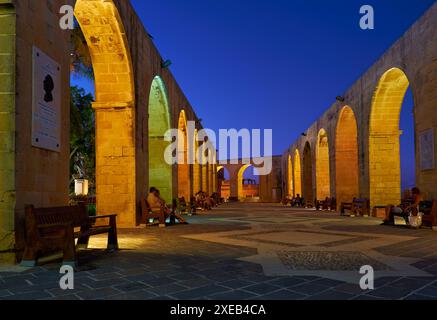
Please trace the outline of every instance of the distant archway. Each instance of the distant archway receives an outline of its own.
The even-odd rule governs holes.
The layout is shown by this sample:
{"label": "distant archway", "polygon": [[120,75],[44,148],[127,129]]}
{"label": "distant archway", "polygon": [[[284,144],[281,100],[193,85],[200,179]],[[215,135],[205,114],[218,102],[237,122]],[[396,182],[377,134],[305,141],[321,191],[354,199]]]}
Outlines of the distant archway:
{"label": "distant archway", "polygon": [[253,178],[245,179],[244,175],[249,168],[253,168],[253,170],[257,170],[250,164],[246,164],[239,169],[238,174],[238,197],[239,201],[245,201],[249,199],[259,198],[259,181]]}
{"label": "distant archway", "polygon": [[392,68],[382,75],[373,97],[370,118],[369,147],[369,168],[370,188],[369,193],[372,206],[378,205],[399,204],[401,196],[400,144],[399,140],[401,132],[399,126],[400,116],[401,110],[405,95],[409,86],[409,80],[403,71],[397,68]]}
{"label": "distant archway", "polygon": [[303,156],[303,196],[306,202],[309,203],[314,203],[313,182],[313,163],[311,146],[310,146],[309,142],[307,142],[304,149]]}
{"label": "distant archway", "polygon": [[288,157],[287,168],[287,184],[288,196],[291,197],[294,195],[294,191],[293,176],[292,158],[290,154]]}
{"label": "distant archway", "polygon": [[173,197],[172,178],[172,166],[166,163],[164,157],[165,151],[169,144],[164,138],[165,133],[171,128],[170,121],[170,114],[166,89],[164,83],[161,78],[157,76],[153,81],[151,87],[149,99],[149,147],[148,151],[149,159],[149,187],[155,187],[159,189],[163,198],[170,203]]}
{"label": "distant archway", "polygon": [[178,197],[184,197],[186,201],[190,201],[191,197],[191,187],[190,170],[190,166],[188,163],[188,141],[187,124],[187,120],[186,115],[184,110],[182,110],[179,115],[178,128],[181,135],[183,136],[178,139],[179,144],[178,151],[178,162],[177,166],[178,170]]}
{"label": "distant archway", "polygon": [[354,198],[359,197],[359,178],[358,155],[358,140],[356,119],[353,111],[349,106],[345,106],[341,111],[337,125],[336,134],[335,150],[336,176],[336,193],[337,203],[340,204],[343,202],[350,202]]}
{"label": "distant archway", "polygon": [[302,198],[302,179],[301,164],[301,160],[299,151],[296,149],[294,156],[294,194],[295,196],[300,195]]}
{"label": "distant archway", "polygon": [[330,197],[330,171],[329,148],[329,143],[327,134],[325,130],[321,129],[319,132],[317,141],[316,150],[316,176],[317,200],[323,200],[327,197]]}

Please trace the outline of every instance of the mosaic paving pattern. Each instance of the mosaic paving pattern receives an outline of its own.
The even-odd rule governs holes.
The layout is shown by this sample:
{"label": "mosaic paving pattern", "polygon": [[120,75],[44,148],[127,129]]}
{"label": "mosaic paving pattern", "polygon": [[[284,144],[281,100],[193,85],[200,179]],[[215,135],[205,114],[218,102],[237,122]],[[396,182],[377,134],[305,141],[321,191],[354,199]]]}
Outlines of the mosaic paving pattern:
{"label": "mosaic paving pattern", "polygon": [[307,251],[281,251],[276,252],[284,265],[293,270],[311,270],[315,271],[319,270],[340,271],[354,271],[358,270],[365,265],[371,265],[376,271],[383,270],[389,271],[393,269],[388,266],[376,260],[369,257],[362,253],[354,252],[329,252]]}
{"label": "mosaic paving pattern", "polygon": [[[342,299],[437,299],[437,232],[380,226],[380,220],[340,217],[338,214],[286,208],[278,205],[260,204],[228,204],[209,213],[188,217],[190,225],[165,228],[139,228],[119,231],[121,251],[108,253],[102,249],[106,243],[104,236],[92,237],[91,249],[79,253],[80,265],[75,276],[75,290],[65,291],[59,289],[59,261],[32,269],[0,266],[0,300],[81,300],[94,299],[121,300],[180,299],[249,300]],[[375,290],[363,291],[359,286],[358,267],[362,264],[371,264],[375,269]]]}

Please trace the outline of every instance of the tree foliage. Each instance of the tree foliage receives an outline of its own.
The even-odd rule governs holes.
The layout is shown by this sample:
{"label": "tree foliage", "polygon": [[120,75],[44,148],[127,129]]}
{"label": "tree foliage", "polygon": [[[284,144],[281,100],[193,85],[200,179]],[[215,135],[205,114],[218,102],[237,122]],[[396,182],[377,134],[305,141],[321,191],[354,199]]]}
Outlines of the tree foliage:
{"label": "tree foliage", "polygon": [[93,97],[91,94],[86,94],[85,90],[74,85],[71,89],[70,123],[70,144],[71,148],[70,161],[70,171],[72,174],[72,183],[74,179],[89,179],[92,186],[95,180],[95,119],[94,112],[92,107]]}

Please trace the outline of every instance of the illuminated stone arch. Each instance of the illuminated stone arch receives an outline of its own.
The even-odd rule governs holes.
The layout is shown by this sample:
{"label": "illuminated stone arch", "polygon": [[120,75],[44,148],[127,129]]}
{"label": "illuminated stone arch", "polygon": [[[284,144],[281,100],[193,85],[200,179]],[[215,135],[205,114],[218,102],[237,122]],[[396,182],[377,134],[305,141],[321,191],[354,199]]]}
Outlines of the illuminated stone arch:
{"label": "illuminated stone arch", "polygon": [[103,107],[133,107],[135,98],[134,81],[132,65],[128,43],[124,27],[117,9],[113,1],[109,0],[77,0],[75,7],[75,16],[86,39],[91,57],[95,79],[96,108]]}
{"label": "illuminated stone arch", "polygon": [[169,146],[169,142],[165,141],[164,137],[166,132],[171,128],[170,112],[166,88],[162,79],[158,76],[153,79],[150,91],[148,112],[149,116],[148,125],[149,130],[148,134],[149,143],[148,154],[149,164],[148,162],[149,180],[149,187],[155,187],[159,189],[163,198],[168,202],[172,201],[173,193],[172,178],[173,174],[171,165],[167,164],[164,158],[166,148]]}
{"label": "illuminated stone arch", "polygon": [[313,180],[313,161],[312,150],[309,142],[306,142],[303,153],[303,178],[302,180],[303,184],[302,188],[304,200],[308,203],[314,203]]}
{"label": "illuminated stone arch", "polygon": [[[117,212],[119,226],[135,226],[138,221],[136,206],[136,154],[134,136],[135,138],[135,91],[134,76],[130,51],[124,26],[118,10],[113,1],[109,0],[77,0],[75,4],[74,13],[86,40],[91,58],[95,81],[95,96],[96,102],[92,104],[96,112],[95,116],[96,128],[96,196],[98,212]],[[112,196],[117,193],[117,197]]]}
{"label": "illuminated stone arch", "polygon": [[400,68],[392,68],[383,74],[375,90],[371,106],[369,134],[369,170],[370,188],[369,193],[372,206],[376,205],[399,204],[401,196],[400,141],[399,140],[401,132],[399,128],[400,116],[401,110],[405,95],[409,86],[409,81],[405,73]]}
{"label": "illuminated stone arch", "polygon": [[293,172],[292,159],[291,155],[288,156],[287,169],[287,184],[288,196],[291,197],[294,195],[294,191],[293,176]]}
{"label": "illuminated stone arch", "polygon": [[301,165],[301,161],[300,154],[298,149],[295,150],[294,159],[294,165],[293,169],[294,173],[294,194],[296,197],[299,193],[299,195],[302,196],[302,178]]}
{"label": "illuminated stone arch", "polygon": [[358,143],[357,124],[355,115],[353,111],[349,106],[345,106],[340,112],[336,130],[335,152],[336,178],[336,193],[337,203],[340,204],[343,202],[350,202],[354,198],[359,196],[359,175],[358,152]]}
{"label": "illuminated stone arch", "polygon": [[184,197],[186,201],[190,201],[191,197],[191,189],[190,164],[188,164],[188,143],[187,120],[185,110],[181,110],[179,115],[178,126],[179,132],[183,136],[179,136],[178,143],[178,162],[177,166],[178,174],[178,197]]}
{"label": "illuminated stone arch", "polygon": [[327,197],[330,197],[330,171],[329,148],[329,142],[327,134],[325,130],[321,129],[319,132],[316,147],[316,180],[317,200],[323,200]]}
{"label": "illuminated stone arch", "polygon": [[247,164],[243,166],[238,170],[238,199],[241,201],[245,199],[244,195],[243,194],[243,184],[244,174],[247,169],[252,166],[251,164]]}

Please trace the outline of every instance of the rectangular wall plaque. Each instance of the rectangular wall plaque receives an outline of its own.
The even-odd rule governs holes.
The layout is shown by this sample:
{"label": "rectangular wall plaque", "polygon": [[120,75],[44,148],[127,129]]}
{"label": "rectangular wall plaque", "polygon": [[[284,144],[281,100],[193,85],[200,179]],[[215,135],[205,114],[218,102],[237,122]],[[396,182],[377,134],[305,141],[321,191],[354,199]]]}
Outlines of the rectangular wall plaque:
{"label": "rectangular wall plaque", "polygon": [[421,170],[433,170],[435,167],[435,153],[434,134],[434,130],[433,128],[420,133],[419,139],[420,165]]}
{"label": "rectangular wall plaque", "polygon": [[33,47],[33,97],[32,120],[32,146],[60,153],[61,143],[61,70],[60,65],[36,47]]}

